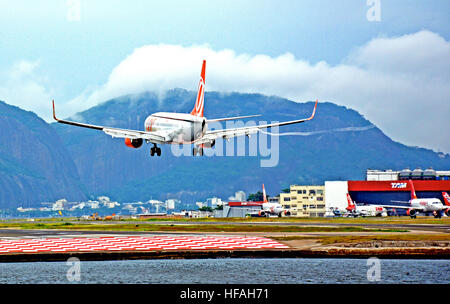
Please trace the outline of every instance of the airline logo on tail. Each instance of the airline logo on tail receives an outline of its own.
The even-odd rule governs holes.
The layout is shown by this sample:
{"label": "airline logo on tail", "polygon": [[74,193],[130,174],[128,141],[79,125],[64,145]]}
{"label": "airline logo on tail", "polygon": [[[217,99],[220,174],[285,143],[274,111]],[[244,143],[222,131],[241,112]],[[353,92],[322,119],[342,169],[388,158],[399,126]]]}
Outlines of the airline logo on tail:
{"label": "airline logo on tail", "polygon": [[191,113],[191,115],[200,116],[198,117],[203,117],[204,107],[204,100],[205,80],[205,76],[206,60],[203,60],[203,63],[201,72],[201,76],[199,81],[198,92],[196,102],[194,108]]}
{"label": "airline logo on tail", "polygon": [[347,195],[348,207],[346,209],[350,211],[350,210],[354,210],[356,207],[349,194],[348,192]]}
{"label": "airline logo on tail", "polygon": [[450,206],[450,197],[448,193],[446,192],[442,192],[442,193],[444,200],[445,205]]}
{"label": "airline logo on tail", "polygon": [[410,179],[409,182],[411,190],[411,199],[417,199],[417,198],[414,187],[413,183]]}

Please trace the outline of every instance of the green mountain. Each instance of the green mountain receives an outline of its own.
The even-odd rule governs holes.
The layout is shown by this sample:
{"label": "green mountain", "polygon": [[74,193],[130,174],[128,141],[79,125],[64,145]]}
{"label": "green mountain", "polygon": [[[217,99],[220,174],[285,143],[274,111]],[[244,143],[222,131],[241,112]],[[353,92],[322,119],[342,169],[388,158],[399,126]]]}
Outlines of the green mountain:
{"label": "green mountain", "polygon": [[[178,198],[186,202],[193,202],[214,196],[226,198],[240,189],[252,194],[261,190],[261,183],[265,184],[268,195],[275,195],[292,184],[321,184],[326,180],[364,179],[366,168],[381,169],[426,168],[431,167],[441,170],[450,170],[450,155],[437,153],[427,149],[406,146],[390,139],[379,129],[354,110],[327,102],[319,102],[315,118],[307,123],[282,127],[267,132],[295,133],[295,135],[268,137],[269,149],[256,148],[257,156],[251,156],[249,144],[261,136],[243,137],[229,141],[219,140],[214,148],[217,154],[226,155],[226,150],[234,143],[230,156],[211,156],[191,157],[191,148],[187,146],[187,156],[177,156],[171,152],[180,146],[162,146],[162,157],[149,157],[150,144],[137,149],[132,149],[125,146],[123,139],[114,139],[100,131],[53,123],[49,125],[33,113],[0,102],[0,208],[35,207],[41,203],[64,198],[70,201],[80,201],[92,196],[106,195],[120,202],[145,201],[152,199]],[[159,111],[191,112],[196,93],[179,89],[166,92],[162,97],[150,92],[116,98],[73,116],[73,120],[95,124],[142,130],[145,118],[152,113]],[[256,114],[263,114],[255,121],[281,121],[310,116],[314,102],[298,103],[277,97],[249,94],[207,92],[205,98],[205,117],[210,118]],[[237,156],[237,142],[245,142],[244,156]],[[224,123],[220,127],[234,127]],[[268,167],[261,166],[271,160]]]}
{"label": "green mountain", "polygon": [[28,207],[41,202],[52,201],[62,198],[74,200],[86,200],[86,190],[80,181],[75,165],[53,128],[32,112],[28,112],[0,101],[0,208],[15,208],[19,206]]}
{"label": "green mountain", "polygon": [[[356,111],[327,102],[320,102],[314,119],[303,124],[281,127],[278,132],[296,132],[301,134],[289,136],[279,136],[279,153],[277,158],[274,148],[271,155],[249,156],[249,139],[245,138],[247,156],[216,156],[210,157],[174,156],[171,150],[179,147],[162,146],[162,157],[150,157],[149,152],[151,145],[144,145],[139,149],[132,149],[125,146],[122,139],[114,139],[99,131],[58,124],[52,124],[74,162],[88,195],[98,195],[103,194],[121,202],[155,199],[178,198],[189,201],[201,200],[207,197],[216,196],[226,198],[241,189],[249,193],[258,192],[263,182],[269,194],[276,194],[291,184],[320,184],[326,180],[347,179],[364,179],[366,168],[394,169],[417,168],[450,169],[450,156],[439,154],[427,149],[406,146],[393,141]],[[74,116],[74,120],[108,126],[143,130],[145,117],[157,111],[182,112],[191,112],[196,93],[177,89],[166,92],[162,97],[152,93],[125,96],[110,100]],[[248,94],[207,92],[205,98],[205,117],[216,118],[253,114],[263,114],[258,120],[281,121],[310,116],[314,102],[299,103],[276,97],[270,97],[257,94]],[[268,161],[271,157],[279,159],[274,167],[261,167],[261,161]],[[224,147],[231,144],[223,142]]]}

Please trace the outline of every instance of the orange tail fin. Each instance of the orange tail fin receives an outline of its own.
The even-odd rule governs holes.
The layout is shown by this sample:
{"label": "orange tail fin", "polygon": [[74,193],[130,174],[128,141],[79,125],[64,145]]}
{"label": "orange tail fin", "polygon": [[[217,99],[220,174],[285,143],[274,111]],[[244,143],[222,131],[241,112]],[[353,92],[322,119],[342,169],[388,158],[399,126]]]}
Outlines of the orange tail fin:
{"label": "orange tail fin", "polygon": [[450,206],[450,197],[448,193],[446,192],[442,192],[442,193],[444,200],[445,205]]}
{"label": "orange tail fin", "polygon": [[410,179],[409,181],[411,193],[411,199],[417,199],[417,198],[414,187],[413,183]]}
{"label": "orange tail fin", "polygon": [[268,202],[267,199],[265,190],[264,185],[263,183],[263,203],[267,203]]}
{"label": "orange tail fin", "polygon": [[204,103],[205,83],[205,76],[206,60],[203,60],[203,63],[201,72],[201,76],[199,81],[198,92],[196,101],[193,111],[192,109],[191,115],[200,116],[198,117],[203,117]]}
{"label": "orange tail fin", "polygon": [[348,207],[345,209],[349,210],[353,210],[355,209],[355,205],[348,192],[347,195]]}

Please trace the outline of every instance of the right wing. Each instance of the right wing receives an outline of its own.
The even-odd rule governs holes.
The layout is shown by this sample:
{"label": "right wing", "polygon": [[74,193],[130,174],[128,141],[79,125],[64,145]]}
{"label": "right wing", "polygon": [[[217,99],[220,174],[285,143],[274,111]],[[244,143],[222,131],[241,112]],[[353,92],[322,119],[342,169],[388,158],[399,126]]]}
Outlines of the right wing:
{"label": "right wing", "polygon": [[95,125],[89,124],[70,121],[66,120],[58,119],[55,114],[55,108],[54,101],[52,101],[53,105],[53,118],[59,123],[61,123],[75,126],[93,129],[100,130],[109,135],[113,137],[121,138],[125,138],[136,139],[141,138],[149,141],[153,143],[162,144],[168,142],[167,134],[155,134],[155,132],[150,132],[135,130],[124,129],[109,127]]}
{"label": "right wing", "polygon": [[258,132],[262,129],[271,128],[271,127],[287,125],[301,123],[308,121],[314,118],[316,109],[317,108],[318,100],[316,100],[312,115],[307,118],[289,121],[255,126],[246,127],[229,129],[215,130],[211,131],[207,131],[201,139],[196,142],[197,146],[198,145],[211,142],[218,138],[228,139],[231,138],[244,135],[249,135],[254,134]]}

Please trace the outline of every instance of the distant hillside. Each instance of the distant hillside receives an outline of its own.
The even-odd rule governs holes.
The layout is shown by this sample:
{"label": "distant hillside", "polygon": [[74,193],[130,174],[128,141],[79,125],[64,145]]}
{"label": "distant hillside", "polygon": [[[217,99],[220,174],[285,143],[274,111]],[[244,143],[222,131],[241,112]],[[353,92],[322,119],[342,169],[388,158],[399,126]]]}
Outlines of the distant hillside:
{"label": "distant hillside", "polygon": [[32,112],[28,112],[0,101],[0,208],[14,208],[20,206],[25,207],[35,205],[41,202],[63,198],[77,200],[86,199],[85,190],[80,182],[75,165],[53,128]]}
{"label": "distant hillside", "polygon": [[[263,182],[269,194],[273,195],[292,184],[315,184],[337,179],[364,179],[366,168],[386,168],[399,169],[416,167],[442,169],[450,169],[450,159],[448,155],[441,157],[431,150],[409,147],[393,141],[356,111],[327,102],[319,102],[315,120],[299,125],[281,127],[279,132],[303,132],[301,136],[279,136],[279,165],[261,169],[260,161],[269,157],[253,157],[249,156],[231,157],[222,156],[208,157],[173,156],[168,146],[163,146],[162,157],[149,157],[150,145],[145,145],[139,149],[131,149],[125,146],[122,139],[114,139],[99,131],[52,123],[77,167],[79,175],[89,194],[95,195],[104,194],[123,202],[153,199],[178,198],[194,201],[213,196],[226,198],[238,190],[253,192],[260,190]],[[124,128],[143,129],[144,119],[151,113],[161,111],[191,112],[196,93],[177,89],[169,91],[162,97],[149,93],[122,97],[111,100],[76,115],[73,119],[90,123]],[[253,114],[263,114],[258,120],[281,121],[310,116],[314,102],[296,103],[285,99],[254,94],[248,94],[207,92],[205,99],[205,117],[212,118]],[[311,131],[312,135],[306,136]]]}

